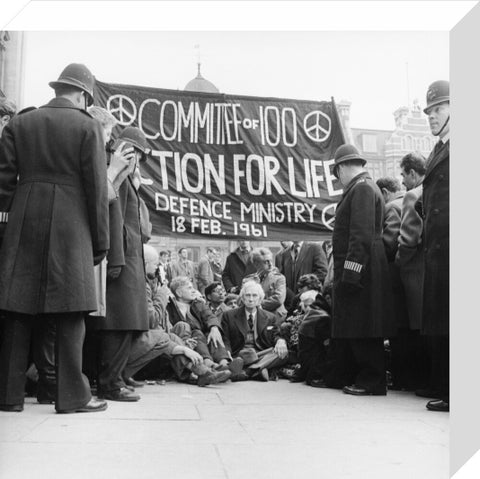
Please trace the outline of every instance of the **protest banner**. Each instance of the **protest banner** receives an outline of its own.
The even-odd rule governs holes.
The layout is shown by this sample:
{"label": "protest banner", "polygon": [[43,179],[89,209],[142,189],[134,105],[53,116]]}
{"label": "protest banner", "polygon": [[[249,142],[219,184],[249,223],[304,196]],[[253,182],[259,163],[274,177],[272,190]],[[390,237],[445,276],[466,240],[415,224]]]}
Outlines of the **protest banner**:
{"label": "protest banner", "polygon": [[105,83],[97,80],[95,88],[95,102],[110,111],[119,122],[114,133],[127,126],[138,126],[145,134],[152,151],[149,160],[141,165],[141,174],[150,184],[140,186],[140,194],[149,209],[154,234],[163,236],[212,237],[225,239],[280,240],[289,239],[322,240],[331,237],[336,204],[342,193],[341,185],[332,174],[334,150],[345,141],[334,101],[308,101],[180,91],[137,86]]}

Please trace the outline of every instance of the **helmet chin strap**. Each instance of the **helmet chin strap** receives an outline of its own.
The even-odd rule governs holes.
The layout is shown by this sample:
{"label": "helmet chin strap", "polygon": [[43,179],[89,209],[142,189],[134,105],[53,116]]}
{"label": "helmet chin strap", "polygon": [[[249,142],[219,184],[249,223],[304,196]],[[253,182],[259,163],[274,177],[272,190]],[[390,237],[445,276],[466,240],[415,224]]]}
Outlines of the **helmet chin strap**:
{"label": "helmet chin strap", "polygon": [[450,118],[450,116],[449,114],[444,124],[440,130],[437,134],[436,136],[440,136],[440,135],[443,131],[449,122]]}

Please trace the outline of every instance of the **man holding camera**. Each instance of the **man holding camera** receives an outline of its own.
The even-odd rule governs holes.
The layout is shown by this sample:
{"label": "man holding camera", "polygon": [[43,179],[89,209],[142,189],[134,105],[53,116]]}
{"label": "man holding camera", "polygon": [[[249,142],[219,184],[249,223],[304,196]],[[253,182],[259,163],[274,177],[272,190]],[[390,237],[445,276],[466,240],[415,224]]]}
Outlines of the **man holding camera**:
{"label": "man holding camera", "polygon": [[107,256],[108,266],[107,270],[106,317],[97,321],[100,332],[100,359],[98,379],[98,396],[109,400],[130,402],[139,400],[140,396],[126,386],[123,376],[124,369],[128,361],[133,336],[137,332],[147,331],[149,327],[146,302],[145,275],[139,208],[140,202],[134,183],[134,176],[139,164],[148,150],[145,135],[137,127],[127,127],[121,133],[115,143],[133,147],[135,155],[135,164],[133,171],[121,185],[118,191],[118,200],[110,204],[109,212],[110,224],[110,249]]}

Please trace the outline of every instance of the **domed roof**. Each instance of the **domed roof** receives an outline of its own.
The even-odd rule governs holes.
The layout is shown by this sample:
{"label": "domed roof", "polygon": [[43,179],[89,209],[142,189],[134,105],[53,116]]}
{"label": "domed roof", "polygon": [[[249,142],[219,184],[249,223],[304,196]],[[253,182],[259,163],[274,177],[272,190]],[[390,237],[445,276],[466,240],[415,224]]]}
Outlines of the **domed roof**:
{"label": "domed roof", "polygon": [[201,75],[200,70],[200,62],[198,65],[198,72],[196,77],[187,83],[183,91],[190,91],[212,93],[219,93],[218,88],[211,82],[207,80]]}

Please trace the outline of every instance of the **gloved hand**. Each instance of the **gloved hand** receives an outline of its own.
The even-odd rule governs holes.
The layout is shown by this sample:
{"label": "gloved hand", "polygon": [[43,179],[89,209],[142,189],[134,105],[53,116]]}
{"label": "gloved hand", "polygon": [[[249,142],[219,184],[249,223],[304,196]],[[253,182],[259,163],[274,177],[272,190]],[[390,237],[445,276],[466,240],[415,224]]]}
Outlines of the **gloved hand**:
{"label": "gloved hand", "polygon": [[94,251],[94,266],[98,265],[106,256],[107,255],[107,251]]}
{"label": "gloved hand", "polygon": [[107,267],[107,277],[112,280],[115,279],[117,279],[120,275],[122,270],[122,266],[110,266],[112,267]]}

